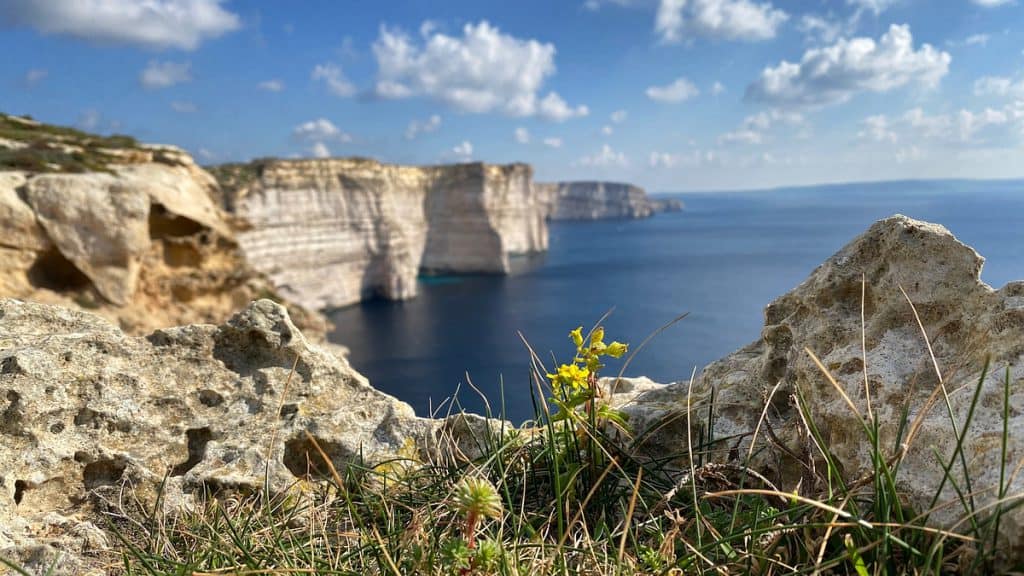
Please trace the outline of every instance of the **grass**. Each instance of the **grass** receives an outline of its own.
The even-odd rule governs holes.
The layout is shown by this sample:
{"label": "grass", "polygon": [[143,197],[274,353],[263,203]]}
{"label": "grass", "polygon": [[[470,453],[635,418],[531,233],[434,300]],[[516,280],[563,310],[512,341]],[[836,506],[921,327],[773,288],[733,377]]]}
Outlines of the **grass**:
{"label": "grass", "polygon": [[[308,464],[314,481],[300,480],[284,491],[209,495],[193,510],[164,515],[158,506],[129,508],[111,519],[111,529],[122,544],[117,570],[131,575],[384,574],[490,574],[538,576],[560,574],[847,574],[860,576],[906,574],[987,574],[1006,567],[999,553],[1002,516],[1020,502],[1007,488],[1010,373],[1003,380],[1003,435],[1000,483],[995,504],[977,505],[963,450],[989,368],[986,364],[962,422],[949,407],[950,431],[956,449],[941,459],[945,476],[930,507],[913,509],[895,482],[921,422],[904,409],[894,444],[884,447],[870,402],[862,412],[810,350],[805,351],[862,424],[863,441],[871,448],[872,473],[859,479],[844,477],[799,387],[792,394],[807,437],[817,454],[804,483],[782,489],[748,466],[759,450],[765,450],[764,411],[745,455],[724,463],[721,456],[736,439],[714,437],[714,396],[707,405],[686,404],[687,441],[680,440],[680,453],[639,456],[620,415],[606,408],[598,388],[596,371],[579,380],[591,388],[558,385],[533,352],[529,385],[536,407],[536,421],[517,430],[500,427],[475,438],[479,454],[468,457],[455,449],[443,450],[427,462],[397,459],[371,467],[355,462],[338,471],[325,456]],[[953,532],[934,527],[928,520],[937,510],[958,507],[962,519]],[[941,373],[935,363],[939,383],[921,413],[941,402],[950,405]],[[595,340],[582,339],[574,365]],[[946,484],[958,495],[952,502],[941,500]]]}
{"label": "grass", "polygon": [[34,122],[29,118],[14,117],[0,113],[0,138],[21,143],[26,147],[15,149],[0,148],[0,169],[11,169],[38,172],[68,172],[72,173],[109,171],[109,164],[119,162],[114,155],[106,153],[105,150],[139,149],[139,143],[132,137],[121,135],[102,136],[88,133],[73,128]]}

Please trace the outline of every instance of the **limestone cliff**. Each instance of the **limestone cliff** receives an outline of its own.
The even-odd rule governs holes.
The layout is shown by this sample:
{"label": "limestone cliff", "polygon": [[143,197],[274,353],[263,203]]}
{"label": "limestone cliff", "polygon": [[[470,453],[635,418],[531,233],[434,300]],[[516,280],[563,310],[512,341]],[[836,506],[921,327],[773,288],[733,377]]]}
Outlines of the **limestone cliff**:
{"label": "limestone cliff", "polygon": [[532,168],[523,164],[497,166],[480,163],[425,167],[393,165],[357,158],[297,160],[263,160],[243,165],[226,165],[213,168],[224,189],[223,203],[240,221],[239,241],[252,265],[269,276],[283,294],[307,306],[318,309],[348,305],[372,296],[404,300],[416,295],[416,277],[421,273],[508,273],[510,255],[547,250],[546,206],[532,184]]}
{"label": "limestone cliff", "polygon": [[650,199],[644,189],[633,185],[621,183],[588,181],[575,182],[537,183],[536,186],[548,205],[548,217],[552,220],[591,220],[615,218],[646,218],[660,211],[677,211],[683,208],[678,201],[658,201]]}
{"label": "limestone cliff", "polygon": [[[190,322],[221,321],[256,297],[274,294],[271,284],[247,264],[222,211],[213,202],[218,183],[182,150],[167,146],[144,145],[122,136],[103,137],[0,113],[0,296],[77,306],[97,311],[134,333]],[[291,306],[296,319],[313,334],[324,333],[325,321],[319,315]]]}

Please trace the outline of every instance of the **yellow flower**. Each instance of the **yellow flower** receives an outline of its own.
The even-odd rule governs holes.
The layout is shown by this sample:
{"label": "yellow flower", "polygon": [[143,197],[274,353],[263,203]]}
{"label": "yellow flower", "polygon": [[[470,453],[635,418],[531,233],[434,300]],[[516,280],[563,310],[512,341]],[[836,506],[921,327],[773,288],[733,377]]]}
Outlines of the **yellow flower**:
{"label": "yellow flower", "polygon": [[555,374],[546,374],[552,384],[552,388],[558,393],[568,388],[572,391],[576,391],[587,387],[590,370],[581,367],[575,364],[562,364],[557,370]]}

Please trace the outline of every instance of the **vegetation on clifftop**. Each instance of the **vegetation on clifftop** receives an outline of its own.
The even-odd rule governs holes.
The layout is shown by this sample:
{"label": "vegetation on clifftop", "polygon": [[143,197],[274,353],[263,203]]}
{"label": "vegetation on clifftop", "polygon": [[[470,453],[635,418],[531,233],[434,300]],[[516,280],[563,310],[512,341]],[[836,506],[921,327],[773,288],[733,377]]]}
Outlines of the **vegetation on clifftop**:
{"label": "vegetation on clifftop", "polygon": [[142,150],[139,144],[133,137],[121,135],[100,136],[72,128],[41,123],[28,117],[12,116],[0,113],[0,169],[22,170],[36,172],[67,172],[72,173],[109,171],[109,164],[130,162],[133,150]]}

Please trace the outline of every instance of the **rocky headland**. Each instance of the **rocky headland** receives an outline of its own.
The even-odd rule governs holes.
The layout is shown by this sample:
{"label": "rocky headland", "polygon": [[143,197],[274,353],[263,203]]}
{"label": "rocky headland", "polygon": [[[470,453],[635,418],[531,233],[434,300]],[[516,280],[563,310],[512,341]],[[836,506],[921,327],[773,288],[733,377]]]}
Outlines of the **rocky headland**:
{"label": "rocky headland", "polygon": [[683,206],[681,201],[673,199],[651,199],[643,188],[623,183],[591,181],[575,181],[573,182],[537,183],[536,187],[549,205],[548,216],[549,220],[590,220],[624,218],[647,218],[659,212],[670,212],[682,210]]}

